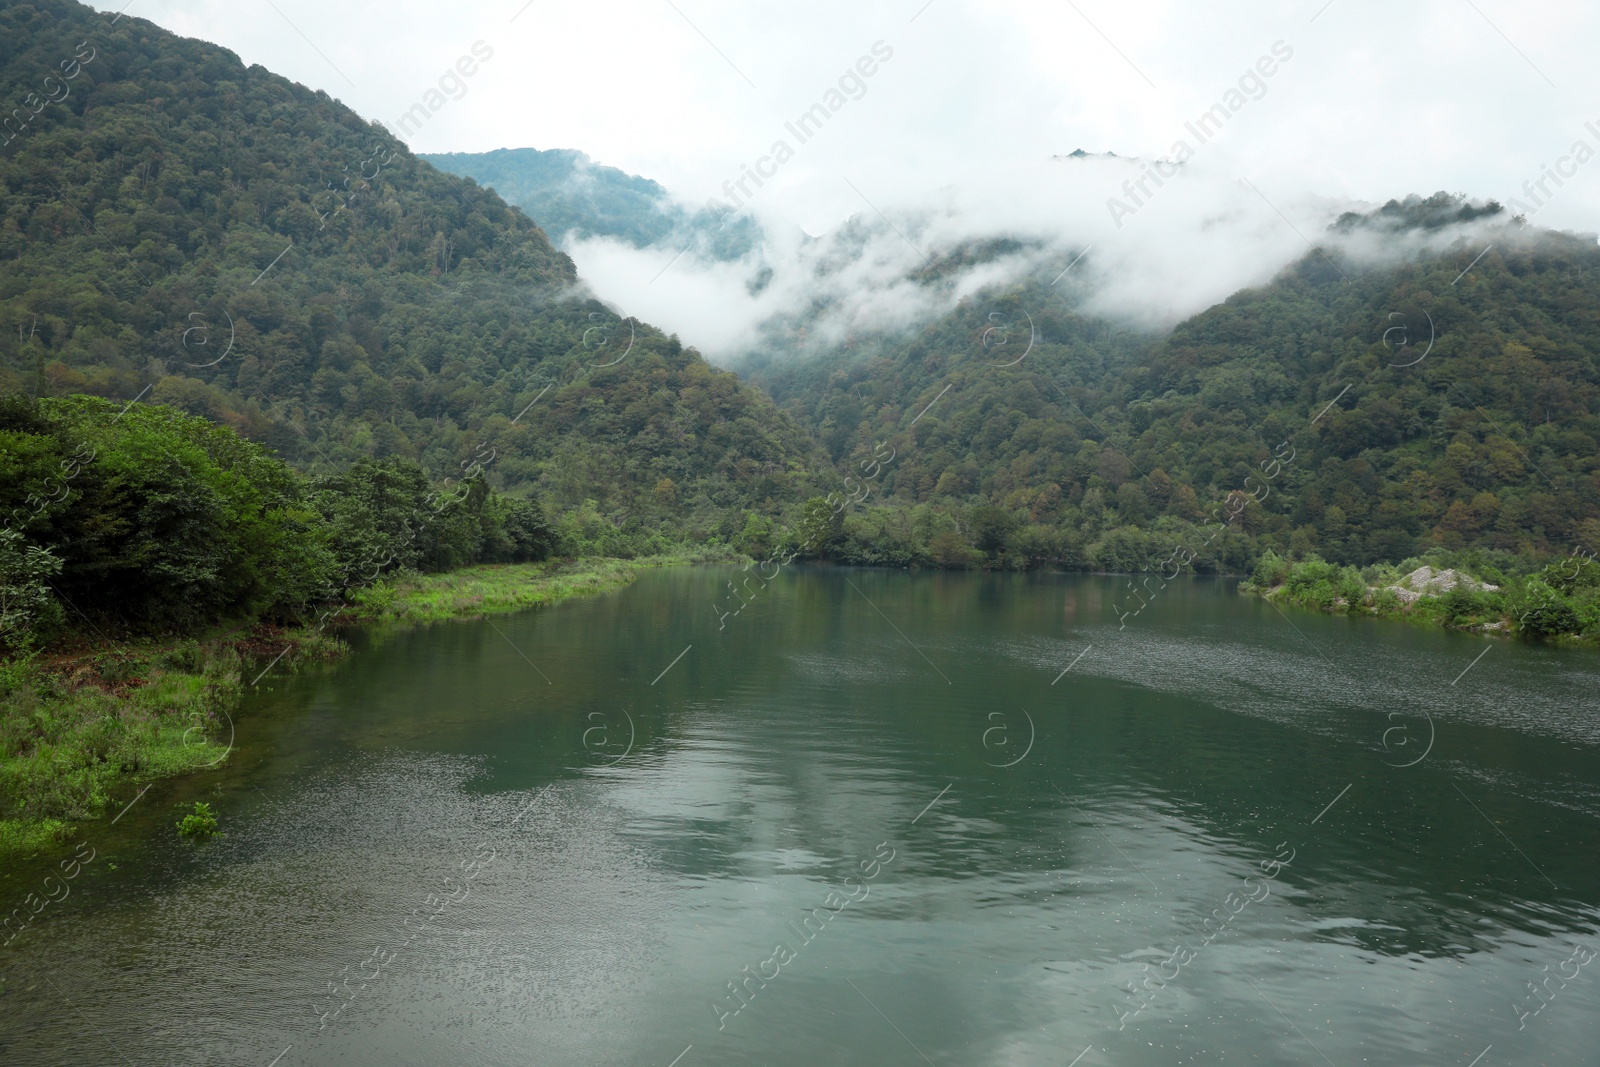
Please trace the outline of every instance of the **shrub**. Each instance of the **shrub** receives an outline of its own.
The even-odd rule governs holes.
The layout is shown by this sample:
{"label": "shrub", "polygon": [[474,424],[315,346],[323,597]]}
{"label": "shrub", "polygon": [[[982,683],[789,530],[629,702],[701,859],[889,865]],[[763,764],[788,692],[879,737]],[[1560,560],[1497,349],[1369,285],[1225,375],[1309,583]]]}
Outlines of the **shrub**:
{"label": "shrub", "polygon": [[1253,586],[1263,591],[1272,589],[1285,582],[1290,570],[1290,563],[1269,549],[1258,559],[1250,580]]}
{"label": "shrub", "polygon": [[955,530],[945,530],[935,535],[930,545],[930,553],[935,562],[944,567],[951,568],[959,568],[972,565],[976,560],[977,553]]}
{"label": "shrub", "polygon": [[1588,635],[1600,634],[1600,589],[1587,589],[1570,598],[1579,621],[1579,632]]}
{"label": "shrub", "polygon": [[[1333,597],[1332,584],[1339,574],[1339,568],[1325,561],[1318,555],[1312,554],[1290,568],[1285,580],[1288,595],[1294,599],[1310,598],[1330,604]],[[1325,586],[1326,590],[1318,590],[1314,596],[1311,591],[1320,585]]]}
{"label": "shrub", "polygon": [[65,622],[64,613],[52,593],[49,579],[62,571],[62,562],[46,549],[28,543],[20,532],[0,528],[0,652],[22,652]]}
{"label": "shrub", "polygon": [[1382,587],[1374,594],[1373,607],[1374,612],[1381,615],[1393,615],[1402,614],[1404,605],[1399,596],[1392,588]]}
{"label": "shrub", "polygon": [[1326,579],[1321,579],[1307,587],[1302,587],[1302,591],[1297,595],[1297,600],[1306,605],[1325,611],[1332,609],[1337,596],[1337,592],[1333,584]]}
{"label": "shrub", "polygon": [[1545,566],[1535,577],[1564,595],[1570,596],[1581,591],[1600,588],[1600,563],[1587,559],[1570,557]]}
{"label": "shrub", "polygon": [[1462,585],[1457,585],[1439,597],[1439,611],[1441,619],[1446,625],[1461,625],[1488,612],[1487,600],[1483,595]]}
{"label": "shrub", "polygon": [[1342,598],[1352,607],[1360,606],[1365,600],[1367,593],[1367,585],[1358,570],[1352,566],[1345,566],[1340,571],[1335,584],[1337,595]]}
{"label": "shrub", "polygon": [[209,805],[203,802],[196,802],[191,813],[185,815],[181,821],[176,824],[178,832],[182,837],[204,839],[220,835],[217,820]]}
{"label": "shrub", "polygon": [[1527,582],[1513,606],[1513,611],[1517,615],[1519,631],[1530,636],[1543,637],[1577,632],[1581,625],[1576,611],[1560,593],[1541,581],[1535,579]]}

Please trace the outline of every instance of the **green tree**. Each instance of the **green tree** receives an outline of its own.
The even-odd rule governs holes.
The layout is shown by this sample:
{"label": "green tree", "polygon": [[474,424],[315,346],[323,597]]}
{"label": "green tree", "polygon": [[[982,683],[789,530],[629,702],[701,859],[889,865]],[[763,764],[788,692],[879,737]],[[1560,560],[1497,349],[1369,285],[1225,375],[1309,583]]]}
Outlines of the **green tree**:
{"label": "green tree", "polygon": [[63,564],[46,549],[27,544],[19,531],[0,528],[0,650],[13,654],[25,652],[63,623],[64,613],[50,590],[50,579],[60,574]]}
{"label": "green tree", "polygon": [[1013,516],[999,507],[984,505],[972,510],[969,517],[972,540],[976,548],[991,557],[997,556],[1007,550],[1017,526],[1017,522]]}
{"label": "green tree", "polygon": [[1578,615],[1570,603],[1557,591],[1540,580],[1530,580],[1524,586],[1512,609],[1516,617],[1519,632],[1534,637],[1549,637],[1578,632],[1580,625]]}
{"label": "green tree", "polygon": [[843,522],[840,511],[824,497],[817,496],[807,499],[801,507],[797,528],[802,555],[808,557],[825,557],[841,536],[843,529]]}

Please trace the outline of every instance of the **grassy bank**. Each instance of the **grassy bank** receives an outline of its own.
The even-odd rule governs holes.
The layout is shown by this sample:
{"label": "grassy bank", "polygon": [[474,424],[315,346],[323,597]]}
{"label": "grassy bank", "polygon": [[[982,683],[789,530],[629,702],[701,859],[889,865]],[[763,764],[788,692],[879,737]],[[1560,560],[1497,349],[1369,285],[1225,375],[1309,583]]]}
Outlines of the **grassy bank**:
{"label": "grassy bank", "polygon": [[1268,553],[1261,559],[1243,590],[1275,601],[1323,612],[1402,620],[1421,625],[1501,636],[1518,636],[1569,644],[1600,644],[1600,564],[1575,556],[1521,573],[1481,561],[1466,561],[1443,554],[1409,559],[1397,565],[1377,564],[1362,568],[1332,564],[1312,555],[1294,562]]}
{"label": "grassy bank", "polygon": [[289,663],[336,658],[342,646],[332,637],[308,633],[293,635],[263,627],[211,634],[199,639],[77,643],[0,663],[0,857],[42,848],[65,839],[77,823],[103,818],[145,783],[215,765],[226,756],[232,737],[232,713],[244,693],[246,671],[265,651],[277,656],[287,642],[294,646]]}
{"label": "grassy bank", "polygon": [[624,560],[603,558],[523,564],[474,566],[442,574],[408,574],[357,592],[351,609],[355,620],[380,624],[414,624],[516,611],[577,596],[598,594],[626,585],[643,569],[692,563],[743,562],[745,557],[712,549]]}
{"label": "grassy bank", "polygon": [[[226,758],[233,732],[232,716],[252,679],[288,647],[272,669],[281,671],[338,658],[347,647],[327,632],[244,626],[183,640],[68,641],[40,654],[0,663],[0,850],[0,859],[65,841],[77,824],[112,817],[144,784],[216,765]],[[402,575],[358,592],[352,607],[335,622],[401,626],[510,611],[619,588],[650,567],[744,559],[715,552],[684,553],[631,560],[601,559],[479,566],[437,575]]]}

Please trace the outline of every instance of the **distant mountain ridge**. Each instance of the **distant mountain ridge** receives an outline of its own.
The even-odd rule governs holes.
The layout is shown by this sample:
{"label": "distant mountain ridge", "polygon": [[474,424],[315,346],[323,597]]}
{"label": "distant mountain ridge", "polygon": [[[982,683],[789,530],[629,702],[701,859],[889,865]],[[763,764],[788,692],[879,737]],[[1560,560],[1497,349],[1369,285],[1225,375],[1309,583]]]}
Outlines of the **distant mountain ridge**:
{"label": "distant mountain ridge", "polygon": [[717,260],[737,259],[756,247],[760,229],[752,218],[740,217],[723,226],[723,216],[703,208],[692,213],[679,205],[659,183],[592,160],[587,154],[578,150],[518,148],[476,153],[418,154],[442,170],[468,178],[495,191],[508,202],[521,208],[561,244],[571,239],[611,237],[641,248],[657,244],[699,243],[701,253]]}
{"label": "distant mountain ridge", "polygon": [[519,207],[559,240],[567,235],[619,237],[639,247],[658,242],[683,223],[687,216],[670,202],[666,189],[657,182],[612,167],[595,164],[586,153],[571,149],[504,148],[482,153],[418,153],[418,157],[449,173],[469,177]]}
{"label": "distant mountain ridge", "polygon": [[[997,286],[900,338],[865,338],[851,350],[810,361],[769,358],[750,362],[750,373],[841,462],[870,453],[872,440],[893,440],[900,458],[879,480],[874,498],[909,507],[998,508],[1017,531],[1032,527],[1044,549],[1109,569],[1131,570],[1235,493],[1252,497],[1219,561],[1237,572],[1255,550],[1318,552],[1339,562],[1395,561],[1430,548],[1498,552],[1532,558],[1600,540],[1600,252],[1593,237],[1524,228],[1499,206],[1441,194],[1397,200],[1364,215],[1347,214],[1330,228],[1327,241],[1263,286],[1243,290],[1160,336],[1134,336],[1080,314],[1044,281]],[[1411,232],[1442,235],[1445,245],[1382,261],[1342,251],[1337,238],[1357,231],[1385,237]],[[1453,236],[1446,226],[1488,227]]]}

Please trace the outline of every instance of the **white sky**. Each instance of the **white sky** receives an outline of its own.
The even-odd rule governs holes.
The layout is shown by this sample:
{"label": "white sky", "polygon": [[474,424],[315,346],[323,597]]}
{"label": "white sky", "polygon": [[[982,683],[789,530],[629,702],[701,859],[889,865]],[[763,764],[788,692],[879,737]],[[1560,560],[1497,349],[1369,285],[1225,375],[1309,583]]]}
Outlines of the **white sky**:
{"label": "white sky", "polygon": [[[480,40],[494,55],[408,143],[417,151],[480,151],[501,147],[578,148],[604,163],[656,179],[687,201],[700,204],[783,137],[798,149],[751,205],[771,231],[774,221],[822,234],[851,215],[960,202],[990,223],[1059,211],[1057,231],[1097,246],[1181,226],[1165,203],[1111,228],[1105,201],[1129,173],[1106,167],[1062,185],[1042,159],[1078,148],[1151,158],[1167,154],[1185,129],[1280,40],[1294,52],[1186,169],[1237,186],[1248,178],[1256,228],[1281,227],[1276,211],[1310,221],[1310,204],[1456,191],[1506,201],[1583,139],[1600,152],[1600,4],[1498,0],[1227,2],[958,0],[811,0],[805,4],[710,0],[450,0],[134,0],[128,13],[209,41],[340,99],[364,115],[393,123]],[[659,266],[653,259],[617,273],[617,257],[577,255],[601,292],[670,327],[679,293],[654,286],[641,306],[638,292]],[[881,39],[894,53],[812,141],[801,146],[783,129]],[[1600,159],[1579,168],[1535,219],[1541,226],[1600,230]],[[1214,214],[1245,210],[1211,198],[1198,199],[1187,229],[1200,233]],[[1278,261],[1305,250],[1297,235],[1267,242]],[[1235,271],[1216,284],[1250,281]]]}

